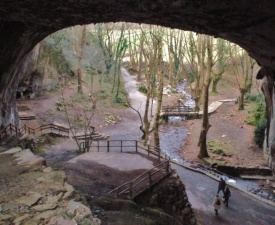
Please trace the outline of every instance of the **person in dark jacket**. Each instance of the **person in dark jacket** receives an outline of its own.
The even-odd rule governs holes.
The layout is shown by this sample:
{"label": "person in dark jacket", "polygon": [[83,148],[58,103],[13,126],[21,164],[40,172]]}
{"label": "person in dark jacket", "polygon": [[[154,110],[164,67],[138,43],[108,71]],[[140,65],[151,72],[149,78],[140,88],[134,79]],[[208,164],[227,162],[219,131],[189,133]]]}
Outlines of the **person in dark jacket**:
{"label": "person in dark jacket", "polygon": [[217,193],[220,194],[218,193],[222,190],[224,195],[225,192],[224,192],[226,184],[224,179],[221,177],[220,180],[218,187],[218,189]]}
{"label": "person in dark jacket", "polygon": [[226,187],[224,193],[224,198],[223,196],[224,200],[224,203],[227,208],[228,206],[229,198],[231,197],[231,193],[228,187]]}

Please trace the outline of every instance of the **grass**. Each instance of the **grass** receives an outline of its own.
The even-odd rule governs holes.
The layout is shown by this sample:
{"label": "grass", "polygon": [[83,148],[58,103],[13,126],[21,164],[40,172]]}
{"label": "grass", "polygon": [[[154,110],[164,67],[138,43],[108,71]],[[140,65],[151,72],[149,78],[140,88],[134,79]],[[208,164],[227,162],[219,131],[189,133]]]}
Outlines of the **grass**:
{"label": "grass", "polygon": [[217,155],[227,156],[231,156],[231,154],[229,154],[228,146],[225,143],[215,139],[209,139],[207,142],[207,146],[208,150]]}

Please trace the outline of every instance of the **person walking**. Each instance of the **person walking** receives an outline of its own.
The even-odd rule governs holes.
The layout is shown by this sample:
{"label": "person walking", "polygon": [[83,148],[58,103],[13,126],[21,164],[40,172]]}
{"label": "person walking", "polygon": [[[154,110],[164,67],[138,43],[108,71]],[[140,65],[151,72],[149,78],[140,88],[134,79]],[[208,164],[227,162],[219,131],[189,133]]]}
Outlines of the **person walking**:
{"label": "person walking", "polygon": [[218,212],[221,206],[221,200],[218,193],[217,195],[216,193],[214,200],[213,205],[216,217],[217,215],[218,217]]}
{"label": "person walking", "polygon": [[218,186],[218,190],[217,193],[218,195],[221,190],[222,190],[224,195],[225,192],[224,191],[226,185],[225,181],[221,176],[220,181]]}
{"label": "person walking", "polygon": [[224,203],[227,208],[228,206],[229,198],[231,197],[231,193],[228,187],[226,187],[224,193]]}

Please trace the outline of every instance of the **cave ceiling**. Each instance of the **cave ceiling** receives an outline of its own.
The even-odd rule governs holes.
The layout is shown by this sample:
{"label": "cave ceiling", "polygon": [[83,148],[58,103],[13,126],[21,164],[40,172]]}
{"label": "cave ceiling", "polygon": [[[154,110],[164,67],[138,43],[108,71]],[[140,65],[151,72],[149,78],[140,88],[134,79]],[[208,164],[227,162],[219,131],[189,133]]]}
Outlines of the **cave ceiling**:
{"label": "cave ceiling", "polygon": [[266,68],[265,72],[272,74],[275,69],[275,1],[273,0],[202,0],[90,0],[46,0],[42,1],[34,0],[4,0],[0,0],[0,74],[5,73],[14,63],[18,63],[37,43],[50,34],[60,29],[79,24],[86,24],[102,22],[116,22],[123,21],[128,22],[158,24],[164,26],[203,33],[223,38],[238,44],[247,50],[252,57],[256,59],[261,66]]}

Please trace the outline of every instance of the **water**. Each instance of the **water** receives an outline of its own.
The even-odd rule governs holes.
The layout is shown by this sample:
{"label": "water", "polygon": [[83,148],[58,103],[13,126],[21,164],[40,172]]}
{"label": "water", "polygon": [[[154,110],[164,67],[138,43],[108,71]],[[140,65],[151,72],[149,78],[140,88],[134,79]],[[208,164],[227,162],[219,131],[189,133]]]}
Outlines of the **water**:
{"label": "water", "polygon": [[167,155],[171,159],[179,163],[181,163],[185,165],[187,164],[191,164],[189,163],[181,157],[180,158],[179,153],[182,148],[185,144],[185,140],[186,140],[188,134],[188,130],[185,126],[184,122],[175,120],[177,121],[175,122],[169,122],[165,124],[161,125],[160,132],[160,143],[161,151]]}

